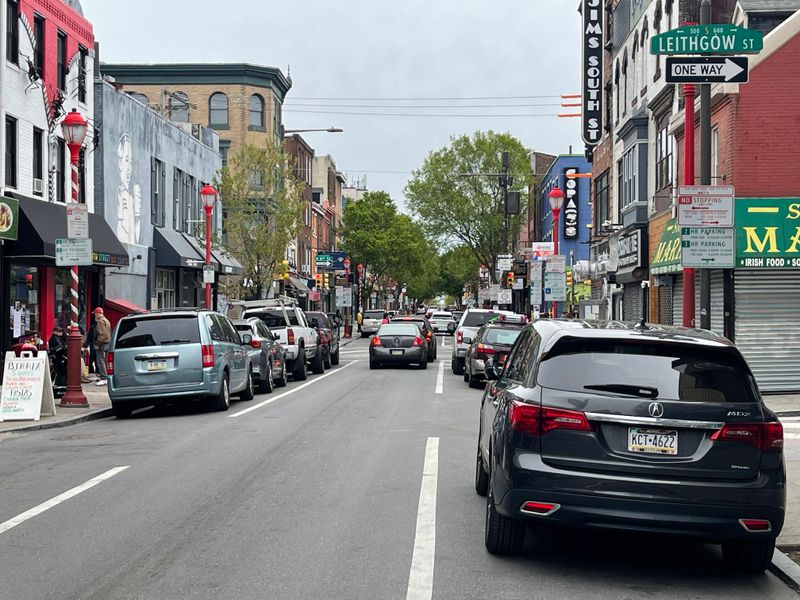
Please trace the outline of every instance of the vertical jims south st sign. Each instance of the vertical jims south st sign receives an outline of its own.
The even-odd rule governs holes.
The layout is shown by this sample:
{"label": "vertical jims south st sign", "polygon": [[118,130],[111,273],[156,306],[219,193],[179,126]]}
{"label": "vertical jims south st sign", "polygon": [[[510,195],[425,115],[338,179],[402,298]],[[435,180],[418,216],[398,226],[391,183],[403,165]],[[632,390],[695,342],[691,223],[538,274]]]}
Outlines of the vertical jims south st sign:
{"label": "vertical jims south st sign", "polygon": [[599,142],[603,131],[603,114],[602,110],[603,82],[603,7],[602,0],[582,0],[583,33],[584,37],[583,48],[582,105],[582,138],[587,145],[594,146]]}

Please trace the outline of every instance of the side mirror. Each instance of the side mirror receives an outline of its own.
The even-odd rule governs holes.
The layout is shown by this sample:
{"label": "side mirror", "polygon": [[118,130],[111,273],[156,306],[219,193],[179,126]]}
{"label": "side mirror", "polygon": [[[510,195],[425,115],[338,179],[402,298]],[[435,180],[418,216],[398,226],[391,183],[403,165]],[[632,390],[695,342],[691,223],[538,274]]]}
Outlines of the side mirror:
{"label": "side mirror", "polygon": [[485,376],[487,380],[495,381],[500,379],[500,369],[495,359],[490,357],[485,363]]}
{"label": "side mirror", "polygon": [[250,345],[253,339],[252,335],[248,334],[243,334],[241,337],[241,341],[242,345]]}
{"label": "side mirror", "polygon": [[465,336],[462,339],[463,343],[466,344],[471,344],[473,340],[473,338]]}

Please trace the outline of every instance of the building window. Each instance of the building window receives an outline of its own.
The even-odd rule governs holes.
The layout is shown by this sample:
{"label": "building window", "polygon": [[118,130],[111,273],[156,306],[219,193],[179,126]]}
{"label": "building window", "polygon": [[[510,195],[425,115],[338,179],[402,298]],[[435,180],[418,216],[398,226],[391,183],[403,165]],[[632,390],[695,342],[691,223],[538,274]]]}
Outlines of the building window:
{"label": "building window", "polygon": [[59,30],[58,33],[57,56],[57,81],[58,89],[62,91],[66,91],[67,71],[67,34]]}
{"label": "building window", "polygon": [[35,45],[34,54],[34,64],[38,76],[42,79],[44,78],[45,56],[45,19],[38,14],[34,16],[34,41]]}
{"label": "building window", "polygon": [[176,287],[175,283],[176,279],[174,271],[163,269],[156,269],[156,290],[157,308],[172,308],[176,307]]}
{"label": "building window", "polygon": [[10,116],[6,116],[5,123],[5,186],[13,188],[17,188],[17,166],[18,160],[17,137],[17,120]]}
{"label": "building window", "polygon": [[711,174],[712,184],[716,184],[719,177],[719,131],[718,127],[712,128],[711,143]]}
{"label": "building window", "polygon": [[641,88],[641,95],[644,96],[646,92],[647,88],[649,72],[648,63],[650,55],[647,50],[647,42],[649,35],[649,31],[645,23],[645,28],[642,33],[641,42],[641,66],[642,70],[640,82]]}
{"label": "building window", "polygon": [[634,144],[623,156],[622,160],[617,164],[621,167],[620,190],[619,188],[620,212],[637,201],[637,160],[638,144]]}
{"label": "building window", "polygon": [[220,140],[220,150],[219,150],[222,162],[222,168],[224,169],[227,167],[229,155],[230,146],[231,142],[228,140]]}
{"label": "building window", "polygon": [[228,109],[228,98],[224,93],[218,92],[211,95],[209,101],[209,127],[227,127],[229,124]]}
{"label": "building window", "polygon": [[264,99],[259,95],[255,94],[249,97],[249,118],[248,123],[251,128],[265,128],[264,113]]}
{"label": "building window", "polygon": [[33,193],[37,196],[43,196],[43,192],[44,186],[43,182],[44,164],[44,134],[43,130],[34,127],[33,132]]}
{"label": "building window", "polygon": [[607,169],[595,182],[595,197],[594,201],[595,215],[595,233],[599,235],[603,227],[603,223],[609,220],[610,216],[609,189],[609,172]]}
{"label": "building window", "polygon": [[164,163],[152,157],[151,172],[151,220],[154,226],[164,227],[165,222],[165,172]]}
{"label": "building window", "polygon": [[282,133],[282,116],[281,112],[282,108],[279,100],[275,99],[274,102],[274,114],[273,133],[277,140],[280,140]]}
{"label": "building window", "polygon": [[129,92],[128,95],[132,98],[145,105],[145,106],[149,106],[149,98],[147,95],[137,92]]}
{"label": "building window", "polygon": [[627,51],[626,51],[623,58],[622,70],[623,76],[623,94],[622,113],[623,117],[626,115],[628,102],[628,87],[629,83],[628,78],[628,60]]}
{"label": "building window", "polygon": [[617,61],[615,69],[614,83],[615,91],[615,123],[619,121],[620,113],[620,68],[619,61]]}
{"label": "building window", "polygon": [[638,84],[640,79],[641,63],[641,52],[638,51],[638,35],[634,33],[635,38],[631,57],[632,61],[631,76],[631,102],[632,106],[636,105],[638,98]]}
{"label": "building window", "polygon": [[66,174],[65,170],[66,160],[66,145],[64,140],[59,138],[57,141],[56,162],[55,168],[56,174],[57,192],[57,196],[56,200],[63,203],[66,201]]}
{"label": "building window", "polygon": [[673,175],[674,138],[670,134],[668,130],[669,124],[669,113],[664,113],[658,120],[658,129],[656,139],[656,192],[672,185]]}
{"label": "building window", "polygon": [[85,104],[86,103],[87,89],[87,62],[88,52],[86,48],[79,46],[78,84],[78,101]]}
{"label": "building window", "polygon": [[8,61],[14,64],[19,64],[19,41],[18,4],[16,0],[6,0],[6,56]]}
{"label": "building window", "polygon": [[190,104],[187,96],[183,91],[179,91],[172,93],[167,93],[169,97],[169,104],[170,118],[173,122],[182,123],[188,123],[190,116]]}

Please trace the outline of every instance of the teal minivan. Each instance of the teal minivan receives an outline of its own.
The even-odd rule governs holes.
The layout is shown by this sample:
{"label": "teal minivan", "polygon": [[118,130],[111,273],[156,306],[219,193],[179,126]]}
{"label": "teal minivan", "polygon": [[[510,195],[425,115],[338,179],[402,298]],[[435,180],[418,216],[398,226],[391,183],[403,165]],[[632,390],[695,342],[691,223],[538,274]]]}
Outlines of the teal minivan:
{"label": "teal minivan", "polygon": [[231,395],[238,394],[242,400],[251,400],[254,394],[252,369],[246,344],[250,340],[242,340],[237,330],[227,317],[215,312],[199,309],[167,309],[149,313],[127,316],[120,320],[115,328],[107,355],[108,389],[114,415],[119,418],[128,418],[136,408],[178,401],[206,399],[213,410],[224,411],[229,408]]}

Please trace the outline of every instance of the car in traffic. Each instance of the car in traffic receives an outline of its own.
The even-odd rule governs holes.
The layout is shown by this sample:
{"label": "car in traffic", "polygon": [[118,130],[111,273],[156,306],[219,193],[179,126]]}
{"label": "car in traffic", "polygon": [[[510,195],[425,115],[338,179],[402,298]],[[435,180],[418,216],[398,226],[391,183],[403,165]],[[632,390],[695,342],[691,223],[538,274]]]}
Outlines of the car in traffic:
{"label": "car in traffic", "polygon": [[286,387],[288,377],[283,347],[277,339],[261,320],[255,317],[249,319],[232,321],[242,339],[243,344],[251,346],[248,351],[253,372],[254,382],[259,393],[271,393],[275,387]]}
{"label": "car in traffic", "polygon": [[385,315],[385,311],[381,310],[367,310],[363,312],[362,327],[362,337],[366,337],[377,332],[381,325]]}
{"label": "car in traffic", "polygon": [[458,325],[455,330],[455,339],[453,345],[451,356],[451,369],[454,375],[464,375],[465,358],[468,347],[479,328],[492,320],[496,319],[502,315],[510,317],[514,317],[514,313],[509,311],[469,308],[463,315]]}
{"label": "car in traffic", "polygon": [[322,348],[324,366],[327,368],[340,363],[340,340],[337,326],[325,313],[316,311],[307,311],[306,316],[311,327],[315,328],[318,334],[320,347]]}
{"label": "car in traffic", "polygon": [[[736,347],[727,339],[710,332],[677,327],[596,323],[545,319],[524,327],[501,372],[492,358],[486,363],[487,387],[481,403],[475,474],[475,491],[487,497],[485,516],[485,545],[492,554],[509,554],[522,548],[527,525],[552,525],[680,536],[721,544],[724,561],[732,568],[744,572],[762,572],[770,565],[776,541],[785,521],[786,484],[782,424],[762,400],[752,372]],[[646,545],[636,551],[646,554]]]}
{"label": "car in traffic", "polygon": [[415,364],[422,369],[426,369],[428,364],[428,343],[416,323],[409,321],[404,322],[395,322],[382,325],[377,332],[371,339],[369,349],[369,361],[370,369],[376,369],[388,365],[408,365]]}
{"label": "car in traffic", "polygon": [[426,317],[418,315],[412,316],[400,316],[392,319],[391,323],[414,323],[419,329],[427,344],[427,358],[428,362],[433,362],[438,358],[438,353],[436,339],[432,328]]}
{"label": "car in traffic", "polygon": [[506,358],[523,327],[522,323],[508,323],[498,320],[486,324],[478,330],[468,347],[465,356],[464,381],[472,388],[477,388],[482,386],[484,382],[485,361],[493,357],[501,368]]}
{"label": "car in traffic", "polygon": [[431,317],[429,318],[429,322],[435,334],[436,333],[450,333],[449,328],[453,321],[452,312],[437,311],[432,313]]}
{"label": "car in traffic", "polygon": [[253,371],[249,355],[237,330],[227,317],[215,312],[198,309],[166,309],[122,317],[114,329],[107,354],[108,390],[113,413],[118,418],[128,418],[136,408],[178,401],[207,399],[212,410],[223,411],[229,409],[231,395],[238,394],[243,401],[254,397]]}

